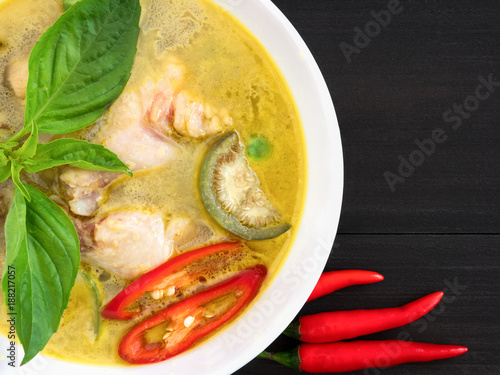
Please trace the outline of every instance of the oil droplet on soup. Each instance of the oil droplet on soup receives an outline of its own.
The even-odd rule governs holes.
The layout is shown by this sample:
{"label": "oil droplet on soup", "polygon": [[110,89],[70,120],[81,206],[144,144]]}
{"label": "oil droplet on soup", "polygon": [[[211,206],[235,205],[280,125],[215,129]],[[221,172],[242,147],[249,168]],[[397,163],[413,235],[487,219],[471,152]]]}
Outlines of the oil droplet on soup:
{"label": "oil droplet on soup", "polygon": [[[125,91],[137,89],[149,77],[159,79],[163,73],[161,69],[171,62],[184,66],[185,78],[180,89],[187,90],[202,101],[210,102],[213,107],[226,109],[232,118],[232,129],[237,130],[244,144],[257,135],[265,137],[273,149],[272,157],[261,162],[251,164],[261,183],[261,187],[270,197],[285,221],[293,224],[290,231],[274,239],[263,241],[249,241],[248,246],[256,252],[260,262],[265,262],[272,279],[289,249],[299,222],[305,186],[305,153],[301,126],[295,106],[285,82],[273,62],[257,40],[237,21],[225,11],[206,0],[143,0],[140,38],[131,78]],[[205,211],[198,192],[198,175],[200,164],[214,137],[206,140],[184,144],[182,153],[174,162],[150,171],[136,173],[133,179],[118,179],[108,187],[100,213],[111,213],[122,207],[148,207],[160,212],[165,219],[188,216],[203,223],[220,239],[236,239],[218,226]],[[12,86],[4,78],[11,65],[26,58],[37,39],[62,13],[61,2],[56,0],[6,0],[0,3],[0,140],[4,140],[23,125],[24,102],[15,95]],[[103,320],[101,336],[94,343],[92,328],[92,297],[85,285],[77,281],[60,326],[44,350],[45,354],[70,361],[108,365],[126,365],[118,356],[117,349],[120,340],[137,321],[121,321]],[[82,264],[102,282],[106,303],[129,282],[94,265]],[[12,194],[12,183],[0,183],[0,223],[2,227]],[[71,135],[80,139],[94,140],[100,129],[96,126]],[[5,335],[8,330],[6,308],[2,302],[0,309],[0,331]],[[4,233],[0,233],[0,266],[2,270],[5,260],[5,246]]]}

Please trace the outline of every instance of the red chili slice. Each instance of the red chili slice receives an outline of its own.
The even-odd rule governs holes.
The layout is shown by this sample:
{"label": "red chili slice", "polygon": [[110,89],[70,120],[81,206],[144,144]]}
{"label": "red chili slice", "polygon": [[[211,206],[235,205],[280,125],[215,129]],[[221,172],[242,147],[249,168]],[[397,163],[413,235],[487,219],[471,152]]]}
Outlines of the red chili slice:
{"label": "red chili slice", "polygon": [[210,273],[215,274],[222,272],[228,265],[233,260],[241,253],[244,246],[241,242],[234,242],[230,243],[222,243],[190,251],[173,258],[137,279],[115,296],[103,310],[101,314],[104,318],[125,320],[130,319],[142,312],[140,308],[131,311],[130,306],[142,297],[145,293],[174,287],[176,295],[182,293],[183,289],[191,285],[201,277]]}
{"label": "red chili slice", "polygon": [[[267,269],[262,264],[240,272],[235,276],[204,291],[196,294],[166,309],[138,325],[129,332],[120,343],[118,351],[121,358],[133,364],[144,364],[160,362],[179,354],[232,318],[248,304],[258,292],[259,287],[267,273]],[[154,336],[162,335],[162,340],[154,339],[148,340],[148,334]]]}

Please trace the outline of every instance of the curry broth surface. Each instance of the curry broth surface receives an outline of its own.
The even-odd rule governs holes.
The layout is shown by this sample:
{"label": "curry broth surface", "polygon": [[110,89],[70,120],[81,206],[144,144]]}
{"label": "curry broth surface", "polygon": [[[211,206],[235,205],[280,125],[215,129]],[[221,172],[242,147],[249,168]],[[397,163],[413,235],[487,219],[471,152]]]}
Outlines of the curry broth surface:
{"label": "curry broth surface", "polygon": [[[275,239],[264,241],[249,241],[249,245],[268,268],[271,279],[291,244],[299,219],[305,186],[305,158],[302,133],[296,109],[288,89],[275,65],[257,40],[235,19],[219,7],[205,0],[142,0],[141,33],[131,78],[125,90],[135,90],[149,77],[156,78],[161,76],[166,65],[172,62],[184,65],[186,73],[182,88],[215,107],[227,109],[244,145],[254,134],[266,137],[273,146],[273,156],[264,162],[250,162],[252,168],[259,177],[262,187],[282,214],[283,219],[294,225],[290,231]],[[186,216],[205,222],[220,238],[235,239],[228,232],[217,226],[204,209],[198,190],[198,171],[204,155],[217,136],[204,141],[184,144],[180,157],[171,164],[150,171],[136,173],[133,179],[123,177],[114,182],[108,189],[106,202],[101,206],[100,215],[125,207],[145,207],[161,211],[166,220],[178,216]],[[23,125],[23,107],[14,96],[4,77],[7,66],[26,56],[42,32],[56,20],[62,11],[60,2],[53,0],[6,0],[0,6],[0,115],[0,139],[4,139]],[[92,331],[92,308],[90,292],[78,278],[60,326],[44,350],[45,354],[72,361],[107,365],[126,364],[117,354],[117,347],[122,337],[137,321],[119,321],[103,320],[101,337],[94,342]],[[128,283],[112,275],[104,284],[105,303]],[[71,135],[97,142],[98,126]],[[6,308],[2,302],[0,309],[0,330],[4,335],[7,331]],[[12,186],[8,183],[0,184],[1,199],[8,201]],[[0,264],[3,268],[5,257],[4,233],[1,233]],[[90,265],[81,265],[98,277],[102,270]]]}

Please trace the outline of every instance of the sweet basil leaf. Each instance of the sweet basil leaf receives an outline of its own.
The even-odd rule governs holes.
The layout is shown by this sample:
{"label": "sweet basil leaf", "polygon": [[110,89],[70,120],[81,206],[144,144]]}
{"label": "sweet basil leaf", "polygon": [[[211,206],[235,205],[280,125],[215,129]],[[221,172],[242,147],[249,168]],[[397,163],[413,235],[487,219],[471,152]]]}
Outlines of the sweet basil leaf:
{"label": "sweet basil leaf", "polygon": [[79,1],[81,0],[63,0],[63,7],[66,12],[72,5],[73,5]]}
{"label": "sweet basil leaf", "polygon": [[23,166],[11,158],[10,157],[11,167],[11,177],[16,187],[22,194],[26,200],[31,201],[31,198],[29,193],[25,186],[22,182],[20,178],[20,173],[23,168]]}
{"label": "sweet basil leaf", "polygon": [[33,158],[24,162],[23,166],[27,172],[34,173],[57,166],[68,164],[85,169],[96,170],[120,172],[132,175],[131,170],[111,151],[100,145],[86,142],[82,140],[68,139],[59,139],[46,144],[39,144],[37,151]]}
{"label": "sweet basil leaf", "polygon": [[139,0],[85,0],[77,3],[61,16],[41,37],[33,49],[29,59],[29,76],[27,88],[25,127],[33,121],[37,124],[40,133],[60,134],[72,132],[84,128],[97,120],[120,94],[128,81],[134,59],[139,31],[138,25],[141,11]]}
{"label": "sweet basil leaf", "polygon": [[[9,310],[16,313],[16,331],[25,352],[22,364],[26,363],[42,350],[54,332],[58,329],[62,314],[68,303],[70,293],[76,278],[80,261],[79,240],[73,224],[64,211],[39,191],[28,185],[24,186],[32,198],[31,202],[26,201],[22,193],[17,189],[5,223],[6,244],[7,252],[2,287]],[[6,275],[13,269],[16,292],[14,306],[8,298],[9,280],[13,280]]]}

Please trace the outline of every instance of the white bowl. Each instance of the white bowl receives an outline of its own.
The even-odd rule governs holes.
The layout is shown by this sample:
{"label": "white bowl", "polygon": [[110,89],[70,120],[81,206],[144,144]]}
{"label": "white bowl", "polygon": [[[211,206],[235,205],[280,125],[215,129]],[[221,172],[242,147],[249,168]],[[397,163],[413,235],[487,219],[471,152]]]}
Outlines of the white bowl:
{"label": "white bowl", "polygon": [[[291,250],[279,272],[265,292],[244,315],[214,338],[199,346],[165,362],[147,366],[148,375],[230,374],[242,367],[273,342],[293,319],[302,307],[318,279],[327,261],[336,233],[341,207],[343,184],[343,163],[340,134],[335,113],[328,89],[317,65],[307,47],[295,29],[270,0],[214,0],[238,18],[261,42],[275,61],[287,81],[297,105],[303,125],[306,142],[308,177],[304,211],[296,238]],[[14,369],[6,365],[7,339],[0,337],[0,372],[5,375],[24,374],[65,374],[80,375],[101,374],[116,375],[128,374],[135,375],[144,374],[145,368],[141,366],[127,368],[86,366],[64,362],[40,355],[23,367]],[[22,349],[18,345],[16,357],[19,363],[23,356]]]}

